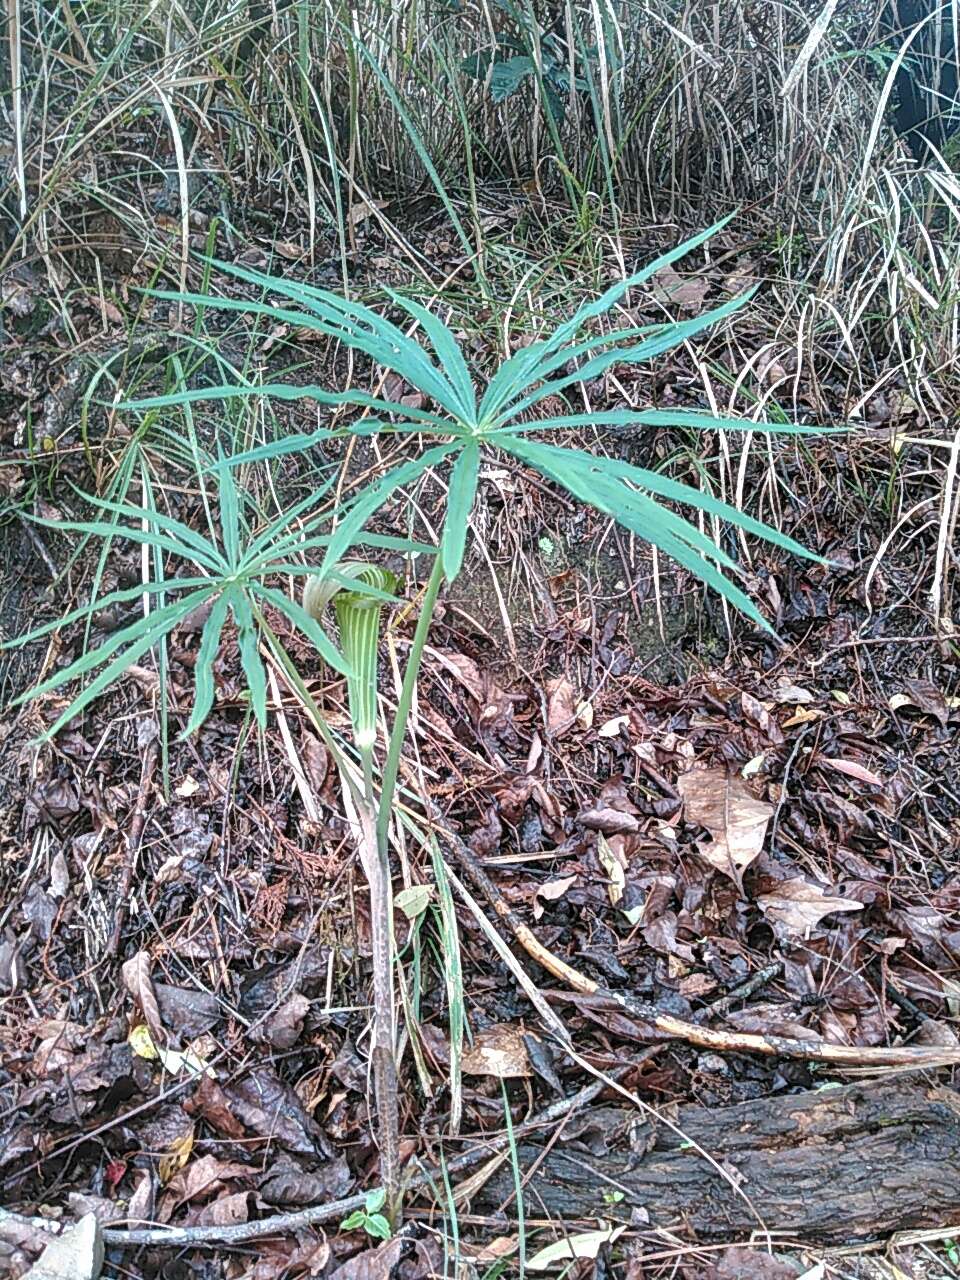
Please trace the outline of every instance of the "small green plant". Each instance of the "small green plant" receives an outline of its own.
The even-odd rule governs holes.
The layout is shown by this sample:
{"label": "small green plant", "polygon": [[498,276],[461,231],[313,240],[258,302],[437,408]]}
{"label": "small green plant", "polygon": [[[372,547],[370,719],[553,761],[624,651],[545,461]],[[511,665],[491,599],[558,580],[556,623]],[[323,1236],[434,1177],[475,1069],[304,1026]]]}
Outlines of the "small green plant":
{"label": "small green plant", "polygon": [[[237,626],[241,659],[257,721],[266,723],[266,680],[259,649],[261,640],[294,686],[333,755],[357,810],[361,859],[371,888],[375,1010],[372,1054],[386,1220],[396,1222],[401,1196],[395,1048],[391,887],[388,844],[402,750],[424,648],[441,587],[460,573],[483,457],[501,457],[532,469],[669,555],[767,631],[770,625],[731,576],[739,572],[735,561],[697,527],[662,502],[681,502],[803,556],[813,555],[789,537],[705,492],[625,461],[531,438],[567,428],[634,427],[802,432],[808,428],[760,424],[675,409],[575,411],[537,419],[530,412],[617,365],[648,362],[734,312],[750,298],[749,292],[691,320],[600,329],[600,324],[625,294],[700,245],[724,225],[726,218],[609,288],[546,336],[515,352],[480,389],[451,330],[413,298],[388,290],[389,299],[423,332],[423,344],[373,309],[324,290],[223,262],[220,269],[264,291],[261,301],[152,290],[154,296],[200,307],[250,313],[280,325],[314,330],[405,378],[427,407],[401,406],[358,388],[339,392],[287,383],[222,385],[174,392],[121,406],[149,411],[254,395],[362,408],[367,415],[347,424],[284,438],[218,461],[213,468],[220,487],[218,533],[208,507],[209,538],[153,510],[145,522],[142,512],[125,505],[99,503],[127,522],[74,522],[76,530],[145,543],[195,572],[163,578],[109,595],[13,643],[23,643],[115,601],[158,600],[143,616],[25,694],[32,698],[98,672],[50,726],[54,734],[201,603],[209,607],[195,666],[194,705],[185,732],[199,728],[214,702],[213,664],[228,615]],[[332,532],[318,532],[324,517],[310,514],[326,490],[318,489],[255,536],[246,527],[233,474],[237,464],[267,461],[339,438],[380,433],[409,436],[417,452],[367,485],[339,511]],[[381,570],[343,559],[357,545],[428,553],[432,561],[382,762],[377,760],[376,659],[380,606],[391,599],[392,579]],[[266,606],[274,608],[313,641],[324,660],[347,675],[355,746],[362,765],[362,785],[268,621]],[[366,525],[396,493],[432,468],[447,469],[448,490],[438,547],[367,533]],[[309,578],[302,606],[267,581],[282,574]],[[333,647],[317,619],[332,600],[345,653]],[[309,568],[302,558],[322,548],[320,568]]]}
{"label": "small green plant", "polygon": [[[530,15],[523,14],[512,5],[502,0],[498,6],[513,20],[517,36],[498,31],[493,47],[474,52],[461,62],[461,69],[472,78],[485,83],[492,100],[497,104],[515,95],[525,86],[541,84],[544,100],[556,124],[562,123],[566,110],[566,98],[571,89],[570,57],[564,41],[553,31],[534,24]],[[572,83],[577,91],[587,91],[588,83],[580,76],[574,76]],[[596,58],[597,49],[586,50],[587,57]]]}
{"label": "small green plant", "polygon": [[387,1240],[391,1235],[391,1227],[388,1220],[381,1211],[386,1203],[386,1192],[381,1188],[376,1188],[366,1194],[364,1207],[353,1212],[340,1223],[341,1230],[350,1231],[362,1228],[374,1239]]}

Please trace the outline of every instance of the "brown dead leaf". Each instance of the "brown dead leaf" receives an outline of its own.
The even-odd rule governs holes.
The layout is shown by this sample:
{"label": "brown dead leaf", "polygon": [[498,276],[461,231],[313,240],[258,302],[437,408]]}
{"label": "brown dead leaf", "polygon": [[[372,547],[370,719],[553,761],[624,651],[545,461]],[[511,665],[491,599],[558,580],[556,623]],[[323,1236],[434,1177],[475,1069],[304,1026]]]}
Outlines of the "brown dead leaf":
{"label": "brown dead leaf", "polygon": [[825,766],[869,785],[882,786],[885,781],[879,775],[857,762],[844,759],[819,756],[816,761],[820,766]]}
{"label": "brown dead leaf", "polygon": [[792,716],[783,722],[781,728],[789,728],[819,720],[823,718],[826,713],[819,709],[798,706],[797,709]]}
{"label": "brown dead leaf", "polygon": [[341,1155],[323,1164],[316,1171],[308,1172],[289,1157],[280,1156],[267,1171],[258,1188],[260,1198],[266,1203],[277,1206],[303,1206],[338,1199],[345,1195],[353,1182],[353,1177],[345,1160]]}
{"label": "brown dead leaf", "polygon": [[395,1237],[374,1248],[364,1250],[350,1258],[333,1272],[328,1280],[390,1280],[408,1247],[408,1242],[400,1237]]}
{"label": "brown dead leaf", "polygon": [[797,1280],[797,1272],[794,1266],[766,1252],[746,1247],[737,1246],[726,1249],[718,1258],[715,1264],[706,1272],[704,1280]]}
{"label": "brown dead leaf", "polygon": [[744,871],[762,850],[767,827],[773,813],[773,807],[767,802],[756,798],[740,777],[715,768],[698,768],[680,776],[676,785],[684,801],[684,814],[686,821],[704,827],[713,837],[712,842],[698,842],[698,851],[705,861],[739,885]]}
{"label": "brown dead leaf", "polygon": [[577,874],[550,880],[538,885],[534,896],[533,911],[535,919],[539,919],[543,913],[542,903],[556,901],[562,898],[577,881]]}
{"label": "brown dead leaf", "polygon": [[652,278],[653,292],[660,301],[678,307],[685,312],[698,313],[702,308],[705,296],[710,286],[710,281],[702,275],[683,276],[670,264],[656,272]]}
{"label": "brown dead leaf", "polygon": [[222,1160],[212,1155],[204,1155],[191,1162],[174,1175],[167,1184],[167,1193],[175,1196],[179,1203],[205,1200],[223,1190],[227,1182],[251,1178],[252,1170],[241,1163]]}
{"label": "brown dead leaf", "polygon": [[203,1075],[200,1079],[193,1096],[184,1103],[184,1109],[189,1115],[205,1120],[217,1134],[223,1137],[235,1140],[243,1139],[247,1134],[244,1126],[231,1110],[230,1101],[223,1089],[213,1078]]}
{"label": "brown dead leaf", "polygon": [[162,1045],[168,1041],[163,1028],[158,1002],[151,975],[151,961],[148,953],[141,950],[122,965],[123,982],[129,992],[138,1002],[155,1044]]}
{"label": "brown dead leaf", "polygon": [[606,835],[626,834],[640,831],[640,822],[636,816],[608,807],[598,807],[582,810],[577,816],[578,822],[586,828],[599,831]]}
{"label": "brown dead leaf", "polygon": [[484,681],[477,663],[468,656],[451,651],[441,651],[428,646],[425,649],[424,664],[429,670],[431,663],[435,663],[443,667],[458,680],[477,703],[482,705],[484,700]]}
{"label": "brown dead leaf", "polygon": [[577,696],[572,683],[565,675],[546,681],[547,703],[547,732],[554,737],[559,736],[572,726],[576,717]]}
{"label": "brown dead leaf", "polygon": [[788,936],[804,938],[826,916],[834,912],[845,912],[862,910],[863,904],[849,899],[829,896],[824,889],[802,877],[795,877],[778,884],[775,890],[769,893],[758,895],[756,900],[768,920],[776,926],[780,926]]}
{"label": "brown dead leaf", "polygon": [[930,681],[922,679],[904,680],[905,701],[901,705],[911,704],[933,717],[945,728],[950,716],[950,710],[943,692]]}
{"label": "brown dead leaf", "polygon": [[478,1076],[491,1076],[501,1079],[519,1078],[531,1076],[531,1069],[522,1029],[512,1024],[499,1024],[480,1031],[474,1038],[473,1044],[463,1051],[462,1068],[464,1074]]}
{"label": "brown dead leaf", "polygon": [[306,1111],[292,1087],[279,1079],[270,1066],[262,1064],[257,1066],[243,1079],[226,1087],[223,1091],[231,1112],[239,1118],[247,1128],[260,1136],[277,1142],[288,1151],[305,1155],[330,1155],[321,1129]]}
{"label": "brown dead leaf", "polygon": [[219,1197],[202,1208],[193,1221],[196,1226],[224,1226],[248,1221],[251,1196],[250,1191],[242,1191]]}

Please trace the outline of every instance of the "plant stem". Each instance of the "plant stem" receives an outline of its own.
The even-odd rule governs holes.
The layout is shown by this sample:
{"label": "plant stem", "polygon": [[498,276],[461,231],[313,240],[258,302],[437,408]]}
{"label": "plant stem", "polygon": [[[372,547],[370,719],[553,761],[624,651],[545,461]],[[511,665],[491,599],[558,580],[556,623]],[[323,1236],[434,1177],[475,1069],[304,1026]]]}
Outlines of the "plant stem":
{"label": "plant stem", "polygon": [[375,797],[372,747],[364,747],[361,752],[364,787],[363,803],[358,808],[363,846],[361,854],[370,889],[371,940],[374,1006],[373,1010],[371,1059],[379,1145],[381,1181],[386,1195],[385,1213],[395,1231],[400,1225],[402,1193],[400,1184],[398,1083],[396,1056],[392,883],[387,847],[379,843],[376,825],[377,810]]}
{"label": "plant stem", "polygon": [[388,832],[401,755],[423,653],[443,577],[442,557],[437,553],[426,588],[404,673],[399,700],[381,778],[381,788],[376,830],[378,848],[386,857]]}

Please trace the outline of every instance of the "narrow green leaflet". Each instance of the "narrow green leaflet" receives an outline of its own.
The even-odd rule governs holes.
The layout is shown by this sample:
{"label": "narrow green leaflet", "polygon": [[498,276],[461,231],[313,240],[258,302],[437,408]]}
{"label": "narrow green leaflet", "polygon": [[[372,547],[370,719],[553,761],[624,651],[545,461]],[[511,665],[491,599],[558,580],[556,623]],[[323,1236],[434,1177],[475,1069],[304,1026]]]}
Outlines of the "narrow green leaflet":
{"label": "narrow green leaflet", "polygon": [[749,291],[693,319],[672,324],[635,346],[623,348],[618,347],[599,353],[572,373],[562,378],[545,382],[518,402],[509,404],[495,421],[500,426],[527,408],[549,396],[558,394],[568,386],[597,378],[610,367],[616,364],[635,364],[648,361],[678,345],[739,309],[752,295],[755,290]]}
{"label": "narrow green leaflet", "polygon": [[227,588],[215,599],[203,627],[200,644],[194,669],[194,701],[190,717],[183,736],[187,737],[202,725],[213,706],[215,695],[214,663],[218,653],[222,630],[236,592],[234,588]]}
{"label": "narrow green leaflet", "polygon": [[583,475],[604,474],[631,481],[644,490],[703,510],[798,555],[823,563],[823,558],[808,550],[787,535],[705,492],[669,478],[660,473],[642,469],[616,459],[592,455],[579,450],[563,449],[531,441],[513,441],[507,436],[500,443],[503,448],[528,461],[539,470],[545,462],[555,466],[573,468]]}
{"label": "narrow green leaflet", "polygon": [[402,464],[371,485],[350,506],[331,538],[321,569],[321,575],[335,565],[345,554],[356,539],[367,519],[374,514],[397,488],[414,480],[430,467],[443,461],[452,452],[461,447],[458,442],[438,446],[426,451],[418,458]]}
{"label": "narrow green leaflet", "polygon": [[455,391],[461,419],[473,425],[476,421],[477,408],[473,382],[459,345],[447,326],[419,303],[392,290],[387,290],[388,296],[417,320],[427,335]]}
{"label": "narrow green leaflet", "polygon": [[447,508],[442,534],[441,551],[444,574],[449,583],[454,581],[460,570],[464,555],[469,517],[472,510],[477,490],[480,456],[479,447],[474,440],[465,445],[454,463],[450,477]]}
{"label": "narrow green leaflet", "polygon": [[254,594],[264,601],[274,606],[282,613],[311,640],[325,662],[343,675],[351,675],[352,671],[348,662],[336,648],[318,624],[301,605],[279,590],[257,583],[253,589]]}
{"label": "narrow green leaflet", "polygon": [[141,656],[152,648],[175,623],[209,595],[209,588],[187,594],[177,601],[145,616],[115,633],[97,649],[86,653],[69,665],[19,696],[11,705],[34,699],[63,686],[103,665],[118,649],[124,649],[119,657],[108,664],[72,702],[42,737],[47,740],[53,736]]}
{"label": "narrow green leaflet", "polygon": [[664,267],[670,265],[703,243],[728,223],[731,215],[652,261],[639,271],[611,286],[599,298],[580,307],[570,319],[558,327],[550,337],[528,348],[505,363],[490,384],[481,402],[479,416],[482,421],[489,421],[499,414],[509,400],[539,378],[536,367],[575,336],[588,321],[604,314],[631,288],[644,283]]}
{"label": "narrow green leaflet", "polygon": [[780,435],[818,435],[843,433],[845,428],[768,423],[751,419],[714,417],[705,412],[679,409],[663,410],[605,410],[559,415],[501,427],[488,433],[492,442],[499,443],[498,437],[508,434],[517,434],[583,427],[609,426],[620,427],[669,427],[681,430],[702,430],[739,431]]}
{"label": "narrow green leaflet", "polygon": [[[310,311],[295,311],[261,302],[158,290],[144,290],[148,294],[162,299],[223,310],[262,315],[282,324],[291,324],[316,331],[364,352],[377,362],[393,368],[451,412],[455,413],[453,389],[440,370],[433,365],[420,345],[386,322],[380,320],[378,328],[389,330],[386,334],[361,328],[344,316],[345,327],[340,327],[339,317],[332,322],[313,313],[319,309],[319,303],[305,298],[299,299]],[[182,392],[129,404],[121,407],[160,407],[160,403],[175,404],[187,402],[185,398],[196,399],[194,393]],[[270,288],[281,293],[284,282],[281,278],[267,277]],[[332,314],[327,307],[323,315]]]}
{"label": "narrow green leaflet", "polygon": [[172,594],[177,591],[200,586],[209,587],[209,578],[195,577],[191,578],[173,578],[155,582],[139,583],[131,587],[115,590],[71,611],[67,614],[19,636],[3,642],[0,651],[17,648],[98,612],[105,610],[115,604],[132,602],[147,596],[164,593]]}
{"label": "narrow green leaflet", "polygon": [[238,644],[241,661],[255,717],[261,729],[266,728],[267,714],[267,682],[265,669],[259,653],[259,631],[249,597],[241,592],[237,592],[231,602],[238,629]]}
{"label": "narrow green leaflet", "polygon": [[[731,568],[736,567],[729,557],[701,534],[696,527],[653,502],[617,483],[613,476],[595,464],[598,460],[578,451],[558,449],[531,442],[510,442],[509,450],[548,477],[558,482],[582,501],[604,512],[666,553],[769,632],[771,627],[748,596],[711,563],[711,559]],[[703,499],[707,496],[680,484],[678,488]],[[762,536],[769,538],[775,531],[761,524]],[[735,513],[742,520],[743,514],[729,507]]]}
{"label": "narrow green leaflet", "polygon": [[[423,423],[425,427],[433,426],[440,427],[448,420],[435,414],[381,399],[359,389],[341,392],[329,392],[319,386],[281,383],[247,385],[239,384],[196,389],[125,402],[117,407],[127,409],[150,410],[162,407],[173,407],[205,401],[219,401],[264,396],[285,401],[308,399],[331,405],[352,405],[401,415],[414,423]],[[343,437],[351,431],[347,426],[336,430],[319,429],[308,436],[296,437],[314,443]],[[249,455],[235,455],[234,461],[252,460]]]}

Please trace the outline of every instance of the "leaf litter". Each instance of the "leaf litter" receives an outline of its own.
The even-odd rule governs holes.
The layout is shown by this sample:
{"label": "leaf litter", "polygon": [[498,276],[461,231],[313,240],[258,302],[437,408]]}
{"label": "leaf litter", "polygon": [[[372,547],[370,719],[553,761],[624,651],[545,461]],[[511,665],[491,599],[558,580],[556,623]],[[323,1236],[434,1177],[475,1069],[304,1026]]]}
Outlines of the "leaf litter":
{"label": "leaf litter", "polygon": [[[531,659],[514,666],[490,616],[477,620],[453,598],[436,630],[421,684],[418,746],[433,801],[544,945],[613,991],[627,991],[675,1017],[743,1031],[867,1047],[903,1042],[952,1044],[960,1007],[960,888],[955,777],[960,736],[956,678],[916,646],[862,645],[918,626],[907,610],[893,611],[879,631],[852,593],[849,572],[778,564],[771,552],[764,565],[787,656],[751,632],[727,654],[690,664],[683,645],[701,652],[698,634],[682,629],[661,669],[642,646],[621,590],[568,569],[550,574],[544,613],[512,622]],[[80,1215],[84,1196],[103,1225],[146,1219],[178,1226],[238,1224],[367,1190],[376,1171],[376,1119],[370,1115],[364,1035],[369,1015],[369,922],[329,760],[291,704],[285,707],[318,810],[312,818],[289,786],[278,734],[245,751],[236,647],[228,642],[218,662],[218,705],[193,744],[171,744],[172,796],[151,792],[140,865],[118,956],[104,964],[139,790],[143,745],[122,699],[142,709],[157,689],[151,672],[131,673],[129,686],[29,762],[7,736],[3,865],[10,891],[0,944],[2,1082],[8,1103],[0,1121],[2,1200],[24,1214]],[[487,940],[466,913],[458,914],[468,1011],[463,1070],[463,1135],[501,1130],[504,1089],[515,1118],[583,1085],[582,1071],[550,1042]],[[821,1082],[803,1063],[719,1057],[666,1038],[601,994],[563,993],[563,1018],[580,1052],[603,1070],[628,1065],[628,1085],[655,1102],[735,1103]],[[415,984],[419,1068],[405,1056],[403,1129],[410,1153],[428,1154],[445,1133],[451,1049],[432,870],[410,849],[395,866],[403,965]],[[266,1240],[230,1277],[320,1276],[362,1280],[443,1272],[433,1235],[379,1243],[335,1227]],[[562,526],[563,509],[514,472],[497,482],[540,519]],[[173,698],[188,688],[199,634],[184,626],[170,651]],[[773,1264],[732,1250],[703,1275],[776,1274]],[[697,281],[658,281],[679,307],[696,312],[703,298]],[[511,550],[501,498],[487,494],[492,537]],[[828,496],[817,500],[827,542],[844,525]],[[640,616],[650,615],[653,585],[639,573],[631,579]],[[143,1275],[163,1275],[169,1256],[146,1251]],[[773,968],[775,975],[742,1000],[723,1000]],[[144,1026],[156,1057],[138,1053],[130,1036]],[[203,1275],[203,1253],[188,1253],[183,1275]],[[910,558],[888,560],[888,573],[908,576]],[[601,539],[591,516],[575,537]],[[320,683],[308,653],[298,650],[309,680]],[[172,1071],[174,1053],[202,1069]]]}

